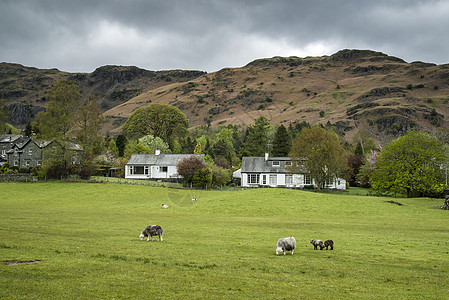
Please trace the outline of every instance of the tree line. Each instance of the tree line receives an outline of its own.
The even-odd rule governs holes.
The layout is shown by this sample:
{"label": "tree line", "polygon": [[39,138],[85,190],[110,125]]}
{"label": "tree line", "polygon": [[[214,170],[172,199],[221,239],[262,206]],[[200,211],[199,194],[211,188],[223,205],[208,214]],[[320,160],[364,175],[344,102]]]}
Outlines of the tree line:
{"label": "tree line", "polygon": [[[292,162],[291,172],[307,172],[319,188],[324,188],[326,182],[337,176],[345,178],[350,186],[371,187],[376,193],[403,193],[410,197],[421,195],[440,195],[447,187],[447,168],[449,164],[449,130],[442,128],[433,134],[420,131],[409,131],[406,135],[382,144],[375,142],[366,128],[361,128],[350,143],[339,136],[331,125],[312,126],[306,122],[274,126],[262,115],[246,126],[230,125],[213,127],[208,124],[189,129],[189,120],[178,108],[163,104],[151,104],[132,113],[122,127],[122,132],[114,137],[100,134],[103,120],[97,97],[89,96],[83,99],[75,82],[63,80],[47,91],[48,106],[46,111],[38,114],[33,124],[26,131],[35,133],[34,138],[54,141],[40,172],[48,177],[63,177],[76,173],[85,177],[112,166],[122,168],[132,154],[154,153],[157,148],[162,153],[188,153],[204,154],[203,162],[187,162],[179,168],[185,169],[185,182],[206,185],[223,185],[232,181],[232,171],[240,168],[242,156],[263,156],[266,152],[272,157],[290,157]],[[82,148],[78,163],[73,163],[72,144],[79,144]],[[190,170],[192,166],[200,171],[196,174]]]}

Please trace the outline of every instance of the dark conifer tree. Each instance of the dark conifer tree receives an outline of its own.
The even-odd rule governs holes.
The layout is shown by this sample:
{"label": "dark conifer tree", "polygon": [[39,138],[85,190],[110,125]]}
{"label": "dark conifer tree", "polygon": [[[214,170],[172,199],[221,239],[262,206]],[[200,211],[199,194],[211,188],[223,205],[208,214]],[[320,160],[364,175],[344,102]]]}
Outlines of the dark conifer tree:
{"label": "dark conifer tree", "polygon": [[277,130],[274,137],[273,144],[273,149],[271,155],[271,156],[280,157],[284,157],[288,156],[288,155],[291,150],[292,145],[292,141],[290,136],[288,133],[286,128],[282,125],[280,125],[277,129]]}

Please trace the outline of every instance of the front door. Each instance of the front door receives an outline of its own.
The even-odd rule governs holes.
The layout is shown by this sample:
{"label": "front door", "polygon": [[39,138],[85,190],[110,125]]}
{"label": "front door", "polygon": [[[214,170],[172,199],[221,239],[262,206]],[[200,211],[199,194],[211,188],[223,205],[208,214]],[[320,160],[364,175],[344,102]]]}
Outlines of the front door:
{"label": "front door", "polygon": [[267,181],[266,176],[268,175],[263,175],[262,180],[262,185],[266,185]]}

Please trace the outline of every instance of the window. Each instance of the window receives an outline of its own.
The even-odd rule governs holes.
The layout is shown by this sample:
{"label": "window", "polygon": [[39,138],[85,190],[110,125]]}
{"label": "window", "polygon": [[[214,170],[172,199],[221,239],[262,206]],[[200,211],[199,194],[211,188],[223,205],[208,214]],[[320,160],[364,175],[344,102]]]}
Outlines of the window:
{"label": "window", "polygon": [[30,160],[25,160],[25,166],[28,167],[30,166]]}
{"label": "window", "polygon": [[40,160],[37,161],[37,166],[41,166],[42,165],[42,161]]}
{"label": "window", "polygon": [[14,162],[14,166],[18,166],[18,161],[16,159]]}
{"label": "window", "polygon": [[292,164],[292,162],[290,161],[286,161],[285,164],[285,166],[291,166]]}
{"label": "window", "polygon": [[270,185],[277,185],[277,175],[270,175],[269,179]]}
{"label": "window", "polygon": [[163,166],[161,167],[160,168],[160,172],[168,172],[168,166]]}
{"label": "window", "polygon": [[33,152],[31,147],[28,151],[28,154],[31,156]]}
{"label": "window", "polygon": [[259,183],[260,175],[261,174],[248,174],[248,184],[257,184]]}
{"label": "window", "polygon": [[272,166],[275,167],[279,167],[280,165],[280,161],[272,161]]}
{"label": "window", "polygon": [[311,183],[311,176],[306,174],[305,176],[304,174],[304,184],[306,185],[310,185]]}
{"label": "window", "polygon": [[285,183],[286,185],[290,185],[294,183],[293,182],[292,175],[285,175]]}
{"label": "window", "polygon": [[134,166],[129,166],[129,175],[133,175],[134,173]]}

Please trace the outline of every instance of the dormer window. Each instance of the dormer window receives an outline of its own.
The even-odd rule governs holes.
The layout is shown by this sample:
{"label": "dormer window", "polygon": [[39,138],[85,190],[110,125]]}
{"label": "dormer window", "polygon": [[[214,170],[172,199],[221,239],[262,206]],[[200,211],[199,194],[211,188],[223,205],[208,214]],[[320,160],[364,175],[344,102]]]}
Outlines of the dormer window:
{"label": "dormer window", "polygon": [[280,161],[272,161],[272,166],[275,167],[279,167],[280,165]]}

